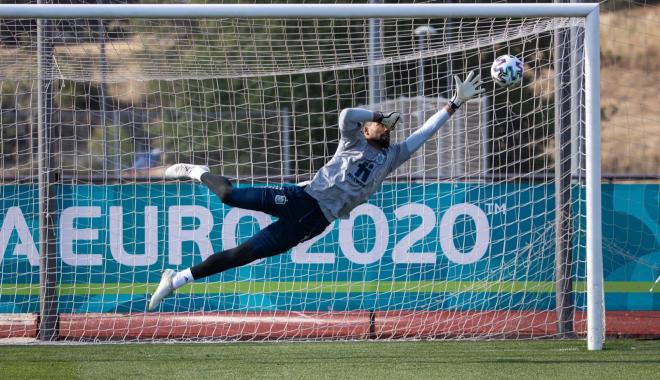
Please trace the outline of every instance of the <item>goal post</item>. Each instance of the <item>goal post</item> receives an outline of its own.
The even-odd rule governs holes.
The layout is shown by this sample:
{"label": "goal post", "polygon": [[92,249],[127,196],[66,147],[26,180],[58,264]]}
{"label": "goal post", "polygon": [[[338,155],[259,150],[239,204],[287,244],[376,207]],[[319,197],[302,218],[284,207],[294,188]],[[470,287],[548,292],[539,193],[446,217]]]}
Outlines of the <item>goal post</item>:
{"label": "goal post", "polygon": [[[493,101],[471,102],[411,163],[384,184],[384,188],[356,213],[310,244],[291,252],[294,263],[257,263],[222,278],[231,282],[195,284],[188,296],[176,299],[169,311],[238,312],[247,324],[262,315],[281,331],[280,337],[360,337],[357,321],[365,319],[369,336],[380,322],[386,337],[453,336],[526,336],[515,327],[530,315],[528,324],[536,328],[547,315],[535,313],[553,301],[533,300],[530,295],[547,285],[546,262],[554,249],[547,236],[524,230],[535,226],[534,212],[552,218],[548,183],[526,186],[519,183],[541,177],[549,182],[552,159],[539,150],[537,116],[551,108],[542,83],[554,74],[546,57],[553,54],[547,44],[553,29],[580,26],[584,31],[584,60],[577,65],[584,72],[585,180],[569,191],[576,193],[573,247],[584,255],[584,267],[576,264],[575,281],[585,283],[588,349],[601,350],[605,335],[601,229],[599,4],[593,3],[570,4],[439,4],[105,5],[0,5],[0,20],[83,20],[63,26],[56,53],[44,48],[43,21],[33,42],[29,26],[12,28],[12,44],[1,55],[13,68],[0,74],[3,87],[12,88],[17,105],[22,93],[31,94],[30,80],[38,80],[38,168],[3,163],[4,190],[10,203],[2,209],[4,246],[32,261],[33,253],[23,240],[35,226],[24,221],[26,199],[33,193],[25,179],[38,173],[40,265],[42,290],[41,309],[92,313],[107,310],[126,316],[126,337],[141,325],[155,337],[160,319],[174,324],[179,317],[164,313],[153,316],[136,308],[135,294],[155,281],[156,268],[181,265],[237,243],[271,221],[263,215],[234,212],[221,206],[200,187],[154,180],[153,171],[137,172],[139,160],[164,163],[187,159],[211,165],[212,169],[238,179],[239,185],[303,180],[333,154],[327,143],[336,143],[335,119],[326,117],[346,106],[381,107],[405,111],[403,133],[408,133],[444,101],[445,88],[429,88],[418,97],[410,65],[425,58],[433,63],[419,75],[431,77],[425,83],[441,83],[448,75],[487,69],[494,53],[512,50],[507,38],[515,40],[516,48],[535,62],[525,91],[538,95],[526,103],[523,90],[488,88]],[[117,25],[116,41],[134,36],[136,42],[111,44],[108,50],[127,67],[113,78],[100,78],[85,59],[106,49],[94,47],[97,21],[147,20]],[[91,81],[125,85],[124,99],[102,113],[101,133],[91,121],[87,132],[76,129],[80,103],[107,102],[102,86],[99,95],[91,90]],[[375,18],[393,21],[383,39],[389,54],[375,57],[360,47],[371,46],[363,24],[340,21],[322,23],[317,20],[366,20]],[[452,33],[423,51],[416,47],[415,27],[446,17],[458,20]],[[19,273],[3,276],[0,297],[27,303],[21,311],[34,312],[28,280]],[[390,84],[379,104],[368,104],[363,84],[370,80],[364,71],[375,65],[387,66],[384,81],[401,80]],[[94,148],[105,156],[106,173],[98,170],[98,157],[63,157],[65,143],[78,147],[78,135],[89,136],[88,151],[99,144],[98,133],[115,145]],[[482,120],[485,113],[498,122],[486,144],[519,144],[501,148],[500,158],[484,158]],[[291,334],[286,326],[335,315],[341,320],[315,335],[302,327]],[[228,323],[224,315],[190,314],[186,323],[200,339],[220,328],[195,325],[204,318]],[[72,136],[54,130],[48,114],[70,106],[67,117],[60,111],[58,124],[72,123]],[[470,256],[479,250],[480,227],[491,227],[490,238],[498,240],[470,262]],[[139,137],[162,141],[157,158],[137,149]],[[40,334],[50,341],[62,320],[42,317]],[[511,221],[505,212],[509,191],[526,204],[513,212],[518,219]],[[458,52],[456,73],[440,72],[444,56]],[[167,42],[157,20],[162,20],[181,41]],[[121,163],[124,154],[135,156],[130,179]],[[98,330],[80,339],[100,339],[110,327],[102,321]],[[411,333],[410,322],[433,325],[431,332]],[[31,125],[28,117],[20,124],[21,107],[15,106],[15,130]],[[30,48],[39,52],[38,68],[19,67],[30,61]],[[213,234],[214,214],[222,214],[222,238]],[[338,271],[332,267],[341,251],[348,261]],[[194,200],[194,204],[178,204],[171,193]],[[210,20],[208,25],[189,25],[176,20]],[[110,307],[126,298],[132,298],[128,309]],[[194,296],[199,289],[215,302],[209,311],[206,298]],[[127,296],[121,288],[128,281],[138,282]],[[134,202],[130,217],[122,216],[122,206]],[[150,232],[162,223],[168,223],[169,233]],[[260,27],[277,35],[269,38],[253,32]],[[107,165],[107,156],[119,157],[117,166]],[[441,269],[436,253],[450,258]],[[241,297],[249,299],[236,310],[233,305]],[[379,264],[386,251],[393,261]],[[145,271],[140,276],[130,273],[129,267]],[[54,279],[64,277],[68,283],[53,285]],[[406,333],[398,333],[397,326],[407,323]],[[60,54],[51,63],[43,55]],[[291,133],[280,130],[291,120]],[[148,44],[162,45],[161,55]],[[53,103],[51,91],[57,91],[57,106]],[[266,322],[254,322],[257,333]],[[491,162],[492,169],[473,162]],[[393,236],[382,243],[375,236]],[[311,96],[302,99],[298,87]],[[447,239],[447,229],[459,235]],[[129,246],[145,254],[130,254]],[[29,267],[18,261],[13,269]],[[134,93],[142,91],[139,106]],[[530,238],[511,238],[517,232]],[[506,256],[512,243],[515,255]],[[146,188],[138,180],[145,174]],[[504,310],[508,302],[516,312]],[[275,18],[296,21],[276,23]],[[59,297],[67,307],[56,306]],[[101,196],[104,206],[94,203]]]}
{"label": "goal post", "polygon": [[588,333],[588,350],[598,350],[602,349],[605,331],[604,327],[605,313],[602,258],[601,186],[600,133],[600,65],[599,8],[595,7],[586,17],[585,28],[585,87],[586,109],[586,151],[587,161],[586,166],[587,216],[587,261]]}

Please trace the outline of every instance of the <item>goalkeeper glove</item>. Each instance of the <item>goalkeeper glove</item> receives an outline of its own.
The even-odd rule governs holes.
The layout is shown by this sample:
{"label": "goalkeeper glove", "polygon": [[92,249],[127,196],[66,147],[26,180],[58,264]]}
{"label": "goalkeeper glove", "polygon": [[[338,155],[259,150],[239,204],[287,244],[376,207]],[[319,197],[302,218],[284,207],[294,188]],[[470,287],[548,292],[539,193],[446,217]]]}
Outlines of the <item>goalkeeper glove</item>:
{"label": "goalkeeper glove", "polygon": [[475,72],[471,70],[464,82],[461,81],[457,75],[454,75],[454,79],[456,87],[456,91],[454,95],[450,101],[450,104],[453,109],[458,109],[462,104],[471,99],[484,92],[486,90],[482,88],[478,88],[482,83],[480,80],[480,74],[473,78]]}
{"label": "goalkeeper glove", "polygon": [[390,112],[392,113],[385,114],[381,113],[380,116],[381,114],[380,120],[376,120],[381,123],[389,130],[393,130],[395,127],[401,116],[399,112]]}

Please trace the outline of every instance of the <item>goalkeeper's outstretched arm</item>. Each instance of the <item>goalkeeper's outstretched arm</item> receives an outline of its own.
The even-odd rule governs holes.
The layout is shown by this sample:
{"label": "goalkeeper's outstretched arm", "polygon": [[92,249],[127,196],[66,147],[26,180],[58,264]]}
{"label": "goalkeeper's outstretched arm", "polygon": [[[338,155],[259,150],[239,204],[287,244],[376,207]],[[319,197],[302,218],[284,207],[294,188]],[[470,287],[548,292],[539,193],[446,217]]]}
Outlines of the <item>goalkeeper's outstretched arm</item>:
{"label": "goalkeeper's outstretched arm", "polygon": [[398,112],[392,112],[388,114],[384,114],[379,111],[372,111],[360,108],[346,108],[339,114],[339,129],[342,136],[348,138],[352,138],[361,131],[362,123],[370,121],[381,123],[388,129],[393,129],[399,119],[400,115]]}
{"label": "goalkeeper's outstretched arm", "polygon": [[486,90],[478,87],[483,83],[480,80],[480,75],[474,76],[474,71],[471,71],[463,83],[455,74],[454,79],[456,86],[456,92],[448,104],[441,110],[436,113],[424,123],[424,125],[413,133],[405,140],[406,148],[411,155],[417,150],[431,137],[436,133],[439,129],[462,104],[485,91]]}

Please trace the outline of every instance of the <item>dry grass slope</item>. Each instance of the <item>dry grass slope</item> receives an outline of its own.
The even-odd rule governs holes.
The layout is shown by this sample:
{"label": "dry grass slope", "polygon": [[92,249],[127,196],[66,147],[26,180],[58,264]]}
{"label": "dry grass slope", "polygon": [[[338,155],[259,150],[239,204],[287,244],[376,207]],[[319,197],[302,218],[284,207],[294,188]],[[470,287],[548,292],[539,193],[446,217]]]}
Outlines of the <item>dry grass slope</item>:
{"label": "dry grass slope", "polygon": [[[643,5],[626,9],[601,13],[601,43],[602,65],[601,81],[602,119],[602,172],[624,174],[631,173],[660,175],[660,5]],[[124,74],[110,70],[109,78],[112,82],[108,89],[110,95],[123,101],[136,104],[142,102],[146,92],[146,82],[133,80],[126,81],[119,77],[125,74],[126,70],[139,74],[144,69],[136,66],[123,67]],[[25,71],[35,67],[32,57],[12,48],[0,48],[0,76],[11,79],[19,72],[26,76]],[[110,63],[120,62],[123,56],[142,51],[146,45],[151,46],[166,43],[162,41],[135,42],[114,43],[108,50],[108,59]],[[98,46],[94,44],[80,44],[66,49],[71,58],[96,57]],[[538,92],[552,94],[551,70],[545,76],[546,80],[539,82]],[[0,94],[15,91],[15,84],[10,81],[0,89]],[[547,152],[552,155],[553,149],[550,145]]]}
{"label": "dry grass slope", "polygon": [[602,112],[602,173],[638,173],[654,175],[660,175],[660,5],[643,7],[601,14],[601,43],[602,65],[601,82]]}

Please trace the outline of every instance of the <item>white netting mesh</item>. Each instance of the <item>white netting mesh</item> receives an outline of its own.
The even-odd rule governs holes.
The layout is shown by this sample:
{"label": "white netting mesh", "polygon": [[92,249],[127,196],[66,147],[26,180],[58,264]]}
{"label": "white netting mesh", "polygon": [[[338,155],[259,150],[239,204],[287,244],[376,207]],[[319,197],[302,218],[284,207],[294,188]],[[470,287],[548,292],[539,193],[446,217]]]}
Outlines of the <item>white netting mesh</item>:
{"label": "white netting mesh", "polygon": [[[249,339],[395,337],[519,337],[556,335],[554,268],[554,155],[553,50],[556,44],[554,30],[582,26],[583,19],[390,19],[382,21],[382,58],[369,60],[369,22],[365,19],[291,19],[119,20],[103,22],[86,20],[51,20],[47,40],[53,43],[52,64],[46,66],[52,87],[51,119],[57,172],[58,260],[60,329],[62,338],[142,340],[154,338],[217,339]],[[285,254],[189,286],[165,302],[161,313],[145,313],[145,303],[165,267],[185,268],[222,249],[236,245],[273,220],[268,215],[232,209],[222,204],[202,185],[161,181],[163,168],[178,161],[202,164],[237,181],[237,185],[292,184],[309,179],[333,154],[338,142],[337,117],[342,108],[359,106],[401,112],[403,117],[394,142],[401,140],[447,102],[451,75],[477,70],[487,78],[492,59],[507,52],[523,59],[526,75],[522,85],[508,90],[497,88],[487,79],[485,96],[468,104],[348,220],[336,221],[326,234]],[[36,102],[37,98],[36,33],[31,23],[13,22],[12,42],[0,46],[3,140],[2,164],[4,210],[3,245],[6,250],[1,278],[3,313],[34,313],[38,308],[38,268],[32,248],[24,241],[37,230]],[[569,266],[577,332],[584,332],[584,191],[580,182],[564,190],[572,194],[569,237],[573,257]],[[377,104],[369,104],[369,81],[380,81],[382,92]],[[419,26],[432,26],[437,32],[425,40],[414,33]],[[370,67],[382,71],[381,77],[370,76]],[[582,71],[582,59],[573,64]]]}
{"label": "white netting mesh", "polygon": [[[460,52],[534,36],[560,28],[581,25],[584,21],[577,19],[497,19],[463,20],[464,25],[456,25],[455,21],[405,20],[383,20],[382,56],[377,59],[369,59],[369,24],[367,19],[346,19],[342,20],[322,19],[249,19],[221,18],[194,20],[104,20],[105,28],[98,27],[101,21],[91,22],[84,20],[60,20],[54,22],[55,62],[50,74],[59,79],[99,81],[102,66],[100,40],[104,30],[110,33],[105,36],[104,57],[108,73],[105,81],[202,79],[268,76],[346,70],[377,64],[391,64]],[[24,31],[16,27],[16,40],[19,46],[15,49],[7,49],[0,57],[0,64],[8,69],[2,73],[14,79],[36,78],[36,32],[34,28]],[[419,48],[415,28],[430,22],[435,26],[436,32],[422,53]],[[74,44],[60,43],[68,40],[75,40]],[[468,37],[461,32],[467,29]]]}

